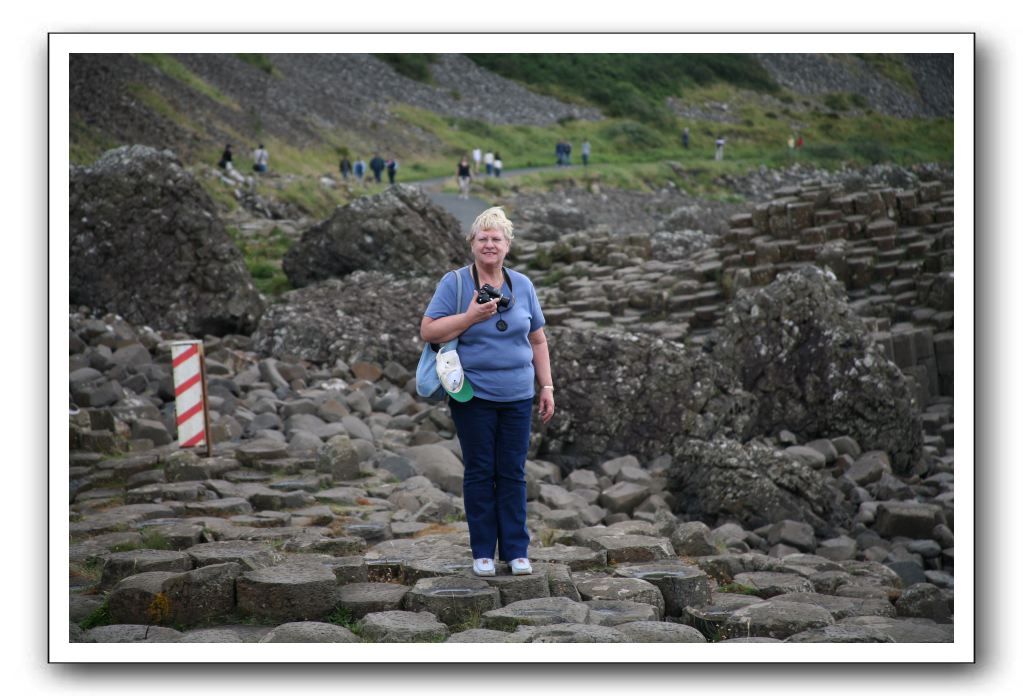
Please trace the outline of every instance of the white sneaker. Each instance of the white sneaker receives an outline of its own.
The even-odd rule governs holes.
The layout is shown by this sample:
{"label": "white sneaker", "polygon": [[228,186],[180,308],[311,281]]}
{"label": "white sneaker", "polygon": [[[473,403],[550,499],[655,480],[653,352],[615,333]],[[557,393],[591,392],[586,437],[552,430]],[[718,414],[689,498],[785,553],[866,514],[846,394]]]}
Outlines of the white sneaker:
{"label": "white sneaker", "polygon": [[513,575],[526,575],[532,573],[532,568],[528,558],[518,558],[512,560],[509,564]]}
{"label": "white sneaker", "polygon": [[489,558],[473,559],[473,571],[476,576],[495,576],[495,565],[493,559]]}

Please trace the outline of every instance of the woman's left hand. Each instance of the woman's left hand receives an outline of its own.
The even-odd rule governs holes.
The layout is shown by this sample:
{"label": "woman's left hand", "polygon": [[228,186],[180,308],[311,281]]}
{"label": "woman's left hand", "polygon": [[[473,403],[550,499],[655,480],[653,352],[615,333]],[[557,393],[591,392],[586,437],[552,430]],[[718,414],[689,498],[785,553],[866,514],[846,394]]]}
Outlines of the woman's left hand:
{"label": "woman's left hand", "polygon": [[541,389],[539,407],[539,414],[543,423],[545,424],[549,422],[553,416],[555,408],[553,394],[552,390],[546,389]]}

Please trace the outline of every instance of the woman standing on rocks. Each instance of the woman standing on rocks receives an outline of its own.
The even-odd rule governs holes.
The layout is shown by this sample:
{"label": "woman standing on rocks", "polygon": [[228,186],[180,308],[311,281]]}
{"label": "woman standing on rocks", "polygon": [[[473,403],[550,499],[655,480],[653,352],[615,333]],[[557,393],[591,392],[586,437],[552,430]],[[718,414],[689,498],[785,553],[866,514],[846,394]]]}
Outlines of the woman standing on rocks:
{"label": "woman standing on rocks", "polygon": [[[448,401],[462,450],[464,467],[463,493],[476,575],[495,576],[494,552],[509,565],[514,575],[532,573],[527,553],[525,462],[529,443],[535,379],[539,386],[539,415],[546,424],[554,414],[553,384],[547,343],[543,328],[545,322],[533,284],[526,276],[502,266],[513,239],[513,226],[499,206],[483,211],[473,223],[468,239],[475,263],[444,275],[420,323],[422,340],[437,344],[458,338],[457,355],[470,388],[453,395]],[[463,306],[456,306],[458,273],[465,288],[474,288],[474,293],[463,292]]]}

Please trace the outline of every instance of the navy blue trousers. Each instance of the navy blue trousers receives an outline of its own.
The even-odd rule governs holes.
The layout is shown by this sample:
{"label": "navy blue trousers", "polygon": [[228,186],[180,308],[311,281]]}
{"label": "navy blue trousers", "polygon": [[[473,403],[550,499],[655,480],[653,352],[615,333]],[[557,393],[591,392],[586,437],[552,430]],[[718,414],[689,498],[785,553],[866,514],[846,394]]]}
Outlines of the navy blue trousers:
{"label": "navy blue trousers", "polygon": [[474,398],[466,402],[448,401],[462,450],[464,469],[463,492],[473,558],[495,558],[495,545],[498,551],[496,557],[505,561],[527,557],[529,535],[526,526],[526,488],[524,467],[528,449],[531,424],[532,399],[512,402],[497,402]]}

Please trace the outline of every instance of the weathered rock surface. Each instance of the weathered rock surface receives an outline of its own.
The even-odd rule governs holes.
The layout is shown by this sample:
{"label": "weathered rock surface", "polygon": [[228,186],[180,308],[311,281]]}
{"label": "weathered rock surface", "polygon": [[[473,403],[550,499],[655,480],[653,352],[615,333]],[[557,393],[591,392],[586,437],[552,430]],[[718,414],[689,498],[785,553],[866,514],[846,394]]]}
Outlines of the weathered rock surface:
{"label": "weathered rock surface", "polygon": [[253,285],[244,261],[217,216],[212,201],[171,152],[135,145],[108,151],[91,166],[70,168],[70,255],[75,261],[70,268],[70,299],[73,304],[83,304],[120,314],[132,322],[197,334],[247,333],[254,328],[264,308],[264,300]]}
{"label": "weathered rock surface", "polygon": [[913,399],[901,372],[872,340],[866,326],[845,301],[845,289],[829,272],[808,265],[780,276],[768,287],[740,292],[726,312],[715,351],[720,360],[735,367],[743,388],[754,394],[756,401],[753,425],[755,431],[773,434],[784,428],[807,440],[840,435],[851,436],[864,447],[889,452],[896,470],[904,473],[920,459],[922,443],[921,423]]}
{"label": "weathered rock surface", "polygon": [[359,270],[379,270],[401,275],[425,275],[439,279],[440,275],[467,262],[468,246],[454,217],[435,204],[417,187],[397,184],[376,195],[359,198],[347,205],[336,209],[331,217],[306,231],[300,240],[285,255],[282,266],[294,287],[303,287],[320,280],[342,277]]}
{"label": "weathered rock surface", "polygon": [[787,519],[805,521],[817,528],[824,528],[843,518],[843,512],[833,503],[837,493],[830,490],[830,483],[819,472],[782,452],[754,442],[744,445],[733,440],[721,439],[712,441],[690,440],[677,450],[668,483],[676,496],[677,509],[690,515],[708,520],[738,520],[749,529]]}

